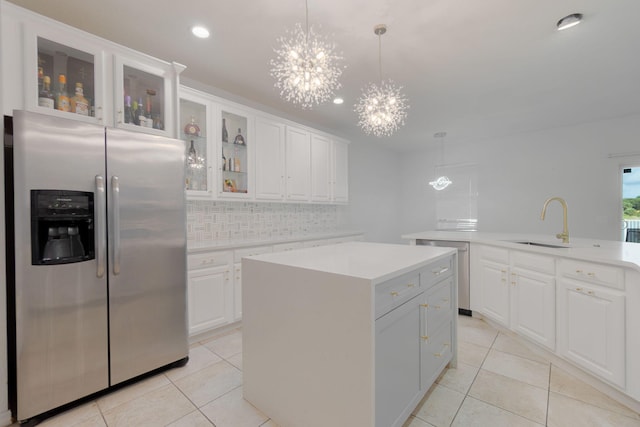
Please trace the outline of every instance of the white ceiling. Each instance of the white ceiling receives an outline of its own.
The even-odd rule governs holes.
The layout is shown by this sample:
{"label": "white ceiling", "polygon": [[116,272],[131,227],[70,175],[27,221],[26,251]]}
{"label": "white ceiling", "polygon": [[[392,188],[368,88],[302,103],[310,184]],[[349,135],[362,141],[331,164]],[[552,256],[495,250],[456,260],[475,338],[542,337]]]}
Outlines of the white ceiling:
{"label": "white ceiling", "polygon": [[[277,38],[297,22],[304,22],[304,0],[165,0],[143,1],[121,0],[11,0],[14,3],[153,56],[182,63],[188,67],[183,76],[281,111],[290,117],[353,139],[409,150],[434,142],[434,132],[448,131],[447,141],[477,140],[631,114],[640,112],[640,24],[640,0],[308,0],[310,25],[322,25],[322,32],[334,40],[348,65],[341,77],[343,105],[326,104],[306,112],[281,100],[270,75],[270,64]],[[388,31],[382,40],[383,73],[404,87],[411,106],[405,127],[389,138],[366,137],[358,128],[353,106],[364,84],[378,79],[378,45],[373,25],[387,23]],[[584,14],[583,24],[559,33],[555,26],[559,18],[576,11]],[[210,28],[212,36],[206,40],[194,39],[189,28],[197,22]]]}

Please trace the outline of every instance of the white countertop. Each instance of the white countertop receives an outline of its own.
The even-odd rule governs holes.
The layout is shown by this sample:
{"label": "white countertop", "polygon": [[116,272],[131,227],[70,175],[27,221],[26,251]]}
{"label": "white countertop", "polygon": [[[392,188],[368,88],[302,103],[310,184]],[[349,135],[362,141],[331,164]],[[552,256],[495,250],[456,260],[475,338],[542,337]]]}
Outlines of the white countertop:
{"label": "white countertop", "polygon": [[[594,262],[598,262],[636,269],[640,272],[640,244],[627,242],[570,237],[570,243],[565,245],[553,236],[545,235],[505,233],[497,233],[462,231],[426,231],[402,235],[402,239],[417,240],[421,239],[428,240],[434,240],[457,241],[486,244],[508,248]],[[514,243],[518,241],[528,241],[563,246],[562,248],[552,248]]]}
{"label": "white countertop", "polygon": [[271,253],[247,257],[246,259],[256,260],[283,265],[371,280],[373,285],[425,266],[434,261],[456,253],[455,249],[423,246],[417,246],[361,242],[348,242],[334,245],[330,245],[285,252]]}
{"label": "white countertop", "polygon": [[239,240],[196,241],[187,241],[187,252],[190,253],[204,252],[216,250],[227,250],[258,246],[262,246],[301,241],[318,240],[342,237],[364,234],[360,231],[348,230],[337,231],[326,233],[308,234],[295,236],[281,237],[271,237],[267,239]]}

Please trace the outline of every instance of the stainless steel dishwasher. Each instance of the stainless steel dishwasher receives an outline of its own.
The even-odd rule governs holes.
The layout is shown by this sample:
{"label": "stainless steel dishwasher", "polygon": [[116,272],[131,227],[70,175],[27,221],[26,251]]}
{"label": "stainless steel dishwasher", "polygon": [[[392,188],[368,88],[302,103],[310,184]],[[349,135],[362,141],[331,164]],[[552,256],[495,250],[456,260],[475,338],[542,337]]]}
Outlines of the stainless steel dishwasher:
{"label": "stainless steel dishwasher", "polygon": [[470,308],[470,289],[469,266],[469,243],[465,241],[450,241],[438,240],[416,239],[416,245],[424,245],[456,248],[458,256],[458,310],[460,314],[471,316],[472,312]]}

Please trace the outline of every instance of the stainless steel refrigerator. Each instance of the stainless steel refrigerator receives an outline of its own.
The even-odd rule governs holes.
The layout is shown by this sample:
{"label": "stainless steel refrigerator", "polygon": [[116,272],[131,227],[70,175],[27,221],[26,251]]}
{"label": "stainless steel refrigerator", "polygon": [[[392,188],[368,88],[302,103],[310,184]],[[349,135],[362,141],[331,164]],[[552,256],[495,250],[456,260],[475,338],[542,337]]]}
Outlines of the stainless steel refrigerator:
{"label": "stainless steel refrigerator", "polygon": [[5,141],[7,217],[9,344],[11,406],[17,420],[35,420],[57,408],[167,365],[186,363],[188,354],[186,315],[186,245],[184,177],[184,145],[182,141],[116,129],[24,111],[14,111],[13,122],[13,143]]}

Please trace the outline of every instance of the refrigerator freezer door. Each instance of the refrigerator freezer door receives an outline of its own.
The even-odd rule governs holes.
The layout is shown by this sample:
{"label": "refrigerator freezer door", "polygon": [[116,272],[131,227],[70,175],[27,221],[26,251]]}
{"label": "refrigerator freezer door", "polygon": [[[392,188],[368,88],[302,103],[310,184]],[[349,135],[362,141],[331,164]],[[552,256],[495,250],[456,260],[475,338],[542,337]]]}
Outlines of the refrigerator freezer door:
{"label": "refrigerator freezer door", "polygon": [[186,357],[188,353],[186,313],[186,243],[184,173],[184,142],[150,135],[133,133],[109,128],[107,132],[107,194],[109,241],[109,286],[111,381],[113,385]]}
{"label": "refrigerator freezer door", "polygon": [[104,175],[104,149],[105,131],[103,127],[17,110],[14,115],[15,285],[16,339],[16,373],[17,419],[24,420],[108,387],[107,292],[106,276],[97,277],[98,259],[55,265],[32,265],[31,251],[30,192],[34,189],[74,190],[95,193],[96,175]]}

